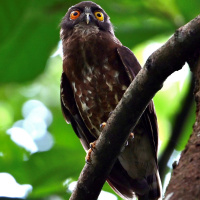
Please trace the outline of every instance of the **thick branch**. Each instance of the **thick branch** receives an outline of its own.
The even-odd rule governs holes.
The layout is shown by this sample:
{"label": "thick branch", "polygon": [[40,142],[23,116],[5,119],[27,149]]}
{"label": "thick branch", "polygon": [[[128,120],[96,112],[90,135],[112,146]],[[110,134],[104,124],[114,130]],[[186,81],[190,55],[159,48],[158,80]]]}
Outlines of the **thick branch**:
{"label": "thick branch", "polygon": [[108,120],[107,124],[97,142],[95,152],[91,154],[92,164],[86,164],[83,169],[80,176],[76,187],[70,199],[71,200],[96,200],[106,179],[110,172],[119,154],[122,147],[127,139],[129,134],[136,124],[146,107],[157,91],[161,89],[163,83],[168,76],[175,71],[180,70],[187,59],[188,55],[199,46],[200,40],[200,15],[190,22],[176,31],[172,38],[162,47],[151,55],[142,69],[126,91],[122,99]]}

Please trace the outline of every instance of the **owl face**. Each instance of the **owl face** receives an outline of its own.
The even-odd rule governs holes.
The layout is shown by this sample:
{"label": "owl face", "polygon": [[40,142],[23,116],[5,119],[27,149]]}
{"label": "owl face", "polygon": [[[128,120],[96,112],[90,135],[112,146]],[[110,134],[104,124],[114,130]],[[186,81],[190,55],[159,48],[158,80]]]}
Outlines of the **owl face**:
{"label": "owl face", "polygon": [[85,28],[83,29],[89,29],[93,27],[97,27],[99,30],[104,31],[111,32],[109,33],[114,34],[113,28],[108,15],[106,13],[100,6],[90,1],[85,1],[80,3],[79,3],[69,8],[68,12],[66,14],[61,23],[61,28],[64,33],[65,37],[67,37],[72,34],[73,30],[78,26],[81,26]]}

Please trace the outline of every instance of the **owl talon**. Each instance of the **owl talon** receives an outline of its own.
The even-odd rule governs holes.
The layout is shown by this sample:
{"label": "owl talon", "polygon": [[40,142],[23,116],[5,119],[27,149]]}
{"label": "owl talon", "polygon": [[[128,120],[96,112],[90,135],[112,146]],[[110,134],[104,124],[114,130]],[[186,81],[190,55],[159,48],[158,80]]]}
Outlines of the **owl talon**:
{"label": "owl talon", "polygon": [[91,143],[90,144],[90,149],[94,152],[95,147],[96,143],[96,141],[95,141]]}
{"label": "owl talon", "polygon": [[85,159],[85,160],[87,164],[91,164],[91,154],[93,150],[93,153],[95,148],[96,142],[95,140],[94,142],[90,143],[90,148],[87,152]]}
{"label": "owl talon", "polygon": [[105,128],[106,124],[106,122],[102,122],[104,123],[100,124],[101,131]]}
{"label": "owl talon", "polygon": [[91,157],[92,149],[90,148],[87,152],[85,159],[85,161],[87,164],[91,164]]}
{"label": "owl talon", "polygon": [[134,133],[130,133],[130,134],[127,141],[125,143],[124,147],[128,146],[129,145],[129,141],[130,143],[134,138]]}
{"label": "owl talon", "polygon": [[130,133],[129,138],[130,139],[134,139],[134,133]]}
{"label": "owl talon", "polygon": [[125,146],[128,146],[130,142],[131,143],[134,139],[134,133],[130,133],[130,134],[127,141],[127,145]]}

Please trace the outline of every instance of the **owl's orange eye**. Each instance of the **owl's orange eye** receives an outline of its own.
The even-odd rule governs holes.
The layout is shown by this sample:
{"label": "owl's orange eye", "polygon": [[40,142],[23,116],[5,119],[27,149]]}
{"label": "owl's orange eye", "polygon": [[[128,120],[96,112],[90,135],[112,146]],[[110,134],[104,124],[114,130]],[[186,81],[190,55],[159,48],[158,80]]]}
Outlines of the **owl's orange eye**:
{"label": "owl's orange eye", "polygon": [[77,19],[80,15],[80,11],[76,10],[74,11],[72,11],[70,15],[70,19],[74,20]]}
{"label": "owl's orange eye", "polygon": [[100,21],[103,21],[104,20],[104,16],[102,12],[98,11],[94,13],[96,18]]}

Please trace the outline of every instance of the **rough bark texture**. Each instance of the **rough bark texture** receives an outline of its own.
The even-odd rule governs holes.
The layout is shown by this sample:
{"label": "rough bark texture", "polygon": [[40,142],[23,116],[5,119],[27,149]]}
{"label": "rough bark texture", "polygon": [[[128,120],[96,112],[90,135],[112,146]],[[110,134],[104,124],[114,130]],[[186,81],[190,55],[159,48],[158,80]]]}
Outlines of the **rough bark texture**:
{"label": "rough bark texture", "polygon": [[179,163],[175,168],[173,172],[171,180],[166,192],[166,196],[165,194],[167,200],[184,200],[188,199],[193,200],[199,200],[200,198],[200,56],[198,56],[198,59],[196,63],[194,63],[193,71],[195,78],[195,88],[194,93],[196,104],[196,121],[193,128],[193,132],[185,149],[182,153],[181,158]]}
{"label": "rough bark texture", "polygon": [[[177,30],[173,37],[170,38],[168,42],[150,56],[142,70],[139,73],[125,93],[123,97],[109,119],[105,128],[97,141],[95,151],[91,153],[92,164],[86,164],[83,169],[80,176],[76,187],[70,199],[71,200],[93,200],[97,199],[103,185],[119,154],[122,147],[127,139],[129,134],[136,124],[149,102],[158,90],[162,87],[163,83],[168,76],[175,71],[181,69],[183,65],[194,51],[199,47],[200,41],[200,15],[184,26]],[[198,145],[194,144],[195,149],[199,149]],[[199,169],[197,165],[195,169]],[[181,199],[187,199],[186,197]],[[180,170],[185,170],[181,168]],[[197,187],[196,185],[192,187]]]}

